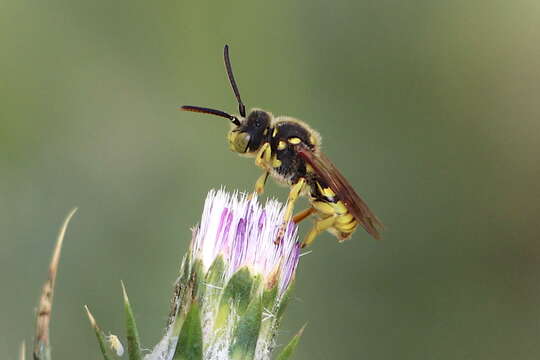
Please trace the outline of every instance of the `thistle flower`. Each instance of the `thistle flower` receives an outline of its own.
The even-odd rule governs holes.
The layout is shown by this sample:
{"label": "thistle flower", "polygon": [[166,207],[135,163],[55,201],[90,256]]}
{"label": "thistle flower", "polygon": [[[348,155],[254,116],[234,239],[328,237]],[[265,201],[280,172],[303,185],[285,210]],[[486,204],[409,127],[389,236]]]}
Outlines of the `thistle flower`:
{"label": "thistle flower", "polygon": [[288,301],[299,259],[299,245],[297,239],[297,227],[292,223],[288,224],[282,240],[279,244],[275,243],[282,221],[284,208],[278,201],[270,200],[262,208],[255,198],[249,199],[244,196],[231,195],[221,191],[210,191],[207,197],[200,225],[194,229],[189,252],[184,259],[173,298],[167,334],[146,359],[190,358],[190,356],[179,356],[197,348],[197,356],[192,358],[209,359],[268,359],[275,344],[275,334]]}

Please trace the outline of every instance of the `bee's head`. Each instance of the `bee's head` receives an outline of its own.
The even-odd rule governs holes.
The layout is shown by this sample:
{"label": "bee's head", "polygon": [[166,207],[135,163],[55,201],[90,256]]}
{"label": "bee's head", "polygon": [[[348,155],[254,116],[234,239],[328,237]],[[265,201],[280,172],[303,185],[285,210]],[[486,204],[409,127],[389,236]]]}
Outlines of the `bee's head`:
{"label": "bee's head", "polygon": [[234,78],[228,52],[228,46],[225,44],[224,53],[225,64],[230,83],[238,102],[240,116],[231,115],[222,111],[209,108],[194,106],[181,106],[182,110],[205,113],[220,116],[229,119],[232,123],[232,127],[227,136],[231,150],[240,153],[251,153],[257,151],[262,144],[265,137],[271,125],[272,115],[266,111],[254,109],[246,116],[245,106],[241,100],[237,84]]}
{"label": "bee's head", "polygon": [[259,149],[267,135],[271,124],[272,116],[270,113],[262,110],[254,109],[249,113],[247,117],[242,120],[239,125],[233,125],[227,136],[229,143],[230,150],[240,153],[249,153],[257,151]]}

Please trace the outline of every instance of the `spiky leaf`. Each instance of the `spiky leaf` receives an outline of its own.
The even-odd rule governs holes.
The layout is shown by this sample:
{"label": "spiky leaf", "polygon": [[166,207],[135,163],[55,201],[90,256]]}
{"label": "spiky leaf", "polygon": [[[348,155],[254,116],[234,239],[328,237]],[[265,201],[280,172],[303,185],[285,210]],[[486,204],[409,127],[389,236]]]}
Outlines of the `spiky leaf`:
{"label": "spiky leaf", "polygon": [[190,309],[182,326],[173,359],[176,360],[202,360],[203,345],[200,313],[200,309],[198,303],[192,303]]}
{"label": "spiky leaf", "polygon": [[277,356],[276,360],[289,360],[293,354],[299,342],[300,338],[301,337],[306,326],[305,324],[291,340],[282,350],[278,356]]}
{"label": "spiky leaf", "polygon": [[141,349],[138,331],[136,323],[126,290],[124,285],[122,281],[122,286],[124,302],[124,307],[126,319],[127,343],[128,347],[129,359],[132,360],[141,360],[142,358]]}
{"label": "spiky leaf", "polygon": [[91,325],[96,335],[96,336],[101,352],[103,356],[104,360],[111,360],[111,357],[109,357],[106,342],[104,333],[101,330],[97,324],[96,320],[95,319],[86,305],[84,307],[85,309]]}

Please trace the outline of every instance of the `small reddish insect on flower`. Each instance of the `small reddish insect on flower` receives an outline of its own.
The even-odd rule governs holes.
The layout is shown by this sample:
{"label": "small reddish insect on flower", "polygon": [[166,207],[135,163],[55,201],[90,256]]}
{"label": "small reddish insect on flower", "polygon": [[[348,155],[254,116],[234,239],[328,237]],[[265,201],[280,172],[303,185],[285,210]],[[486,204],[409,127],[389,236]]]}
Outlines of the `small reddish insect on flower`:
{"label": "small reddish insect on flower", "polygon": [[[262,194],[268,175],[273,177],[277,182],[290,187],[284,223],[291,221],[299,222],[313,214],[317,217],[314,225],[302,243],[303,247],[310,245],[318,234],[326,230],[336,236],[339,241],[348,240],[360,224],[372,237],[379,239],[382,223],[372,212],[340,172],[320,150],[321,136],[306,123],[295,118],[284,116],[275,117],[269,112],[253,108],[248,114],[241,99],[238,87],[233,74],[227,44],[224,49],[225,65],[229,80],[239,106],[239,115],[231,115],[223,111],[204,107],[182,105],[182,110],[215,115],[229,119],[232,125],[227,137],[232,151],[255,158],[255,164],[263,169],[263,173],[255,183],[255,193]],[[307,196],[311,206],[293,216],[294,204],[300,195]]]}

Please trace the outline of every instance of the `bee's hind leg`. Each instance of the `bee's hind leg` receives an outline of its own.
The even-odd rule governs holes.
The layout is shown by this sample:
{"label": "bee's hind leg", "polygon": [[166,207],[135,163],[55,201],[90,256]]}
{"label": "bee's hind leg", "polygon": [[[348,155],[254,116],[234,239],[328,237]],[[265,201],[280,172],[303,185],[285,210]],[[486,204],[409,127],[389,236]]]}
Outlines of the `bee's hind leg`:
{"label": "bee's hind leg", "polygon": [[296,224],[302,221],[308,217],[316,211],[313,207],[310,207],[300,212],[293,216],[292,221]]}
{"label": "bee's hind leg", "polygon": [[336,215],[333,215],[323,219],[317,220],[312,228],[302,243],[301,247],[304,248],[310,245],[315,239],[317,235],[326,230],[330,228],[334,225],[336,219]]}

